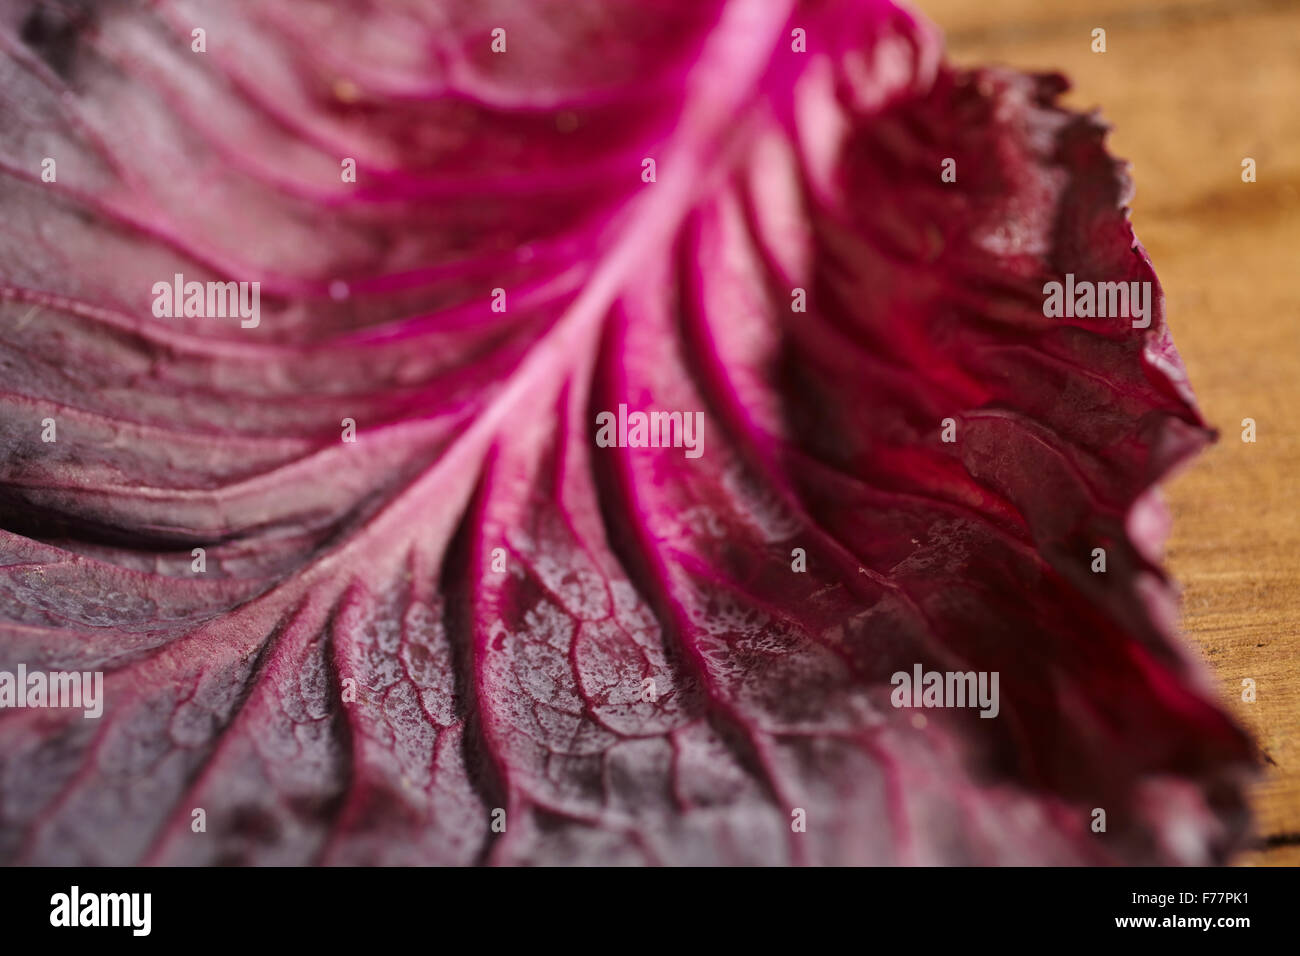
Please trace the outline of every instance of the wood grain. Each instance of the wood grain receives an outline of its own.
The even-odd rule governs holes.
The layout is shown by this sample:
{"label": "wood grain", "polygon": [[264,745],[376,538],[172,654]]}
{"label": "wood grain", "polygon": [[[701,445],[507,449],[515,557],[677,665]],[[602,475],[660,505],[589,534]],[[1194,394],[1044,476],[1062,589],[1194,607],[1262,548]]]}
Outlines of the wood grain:
{"label": "wood grain", "polygon": [[[996,5],[959,0],[922,0],[921,6],[946,32],[951,60],[963,65],[995,62],[1024,69],[1063,71],[1076,85],[1065,102],[1081,110],[1099,106],[1112,126],[1111,151],[1131,161],[1137,190],[1132,217],[1137,234],[1150,253],[1167,296],[1167,317],[1205,415],[1221,432],[1220,442],[1165,488],[1175,522],[1166,561],[1183,588],[1183,630],[1215,673],[1224,705],[1256,736],[1265,769],[1253,796],[1257,820],[1256,848],[1241,855],[1240,864],[1300,865],[1300,500],[1300,296],[1300,4],[1254,0],[1149,0],[1137,11],[1128,0],[1000,0]],[[1258,161],[1257,183],[1241,182],[1242,158]],[[1091,52],[1091,30],[1106,29],[1107,53]],[[1256,420],[1257,442],[1241,441],[1241,421]],[[1242,701],[1244,678],[1256,681],[1257,701]]]}

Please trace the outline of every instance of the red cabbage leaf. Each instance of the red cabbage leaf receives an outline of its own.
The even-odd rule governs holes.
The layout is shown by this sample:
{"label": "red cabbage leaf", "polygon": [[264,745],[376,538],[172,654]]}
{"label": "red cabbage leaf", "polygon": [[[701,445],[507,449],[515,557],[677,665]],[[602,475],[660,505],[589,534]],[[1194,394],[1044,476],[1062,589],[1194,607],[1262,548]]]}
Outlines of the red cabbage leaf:
{"label": "red cabbage leaf", "polygon": [[[1251,748],[1176,635],[1176,593],[1158,564],[1166,519],[1153,486],[1210,440],[1170,340],[1151,264],[1127,222],[1128,174],[1103,148],[1104,126],[1056,105],[1062,78],[947,67],[934,29],[906,10],[871,0],[646,3],[642,0],[72,3],[0,2],[0,436],[0,670],[104,671],[104,713],[18,707],[0,712],[0,861],[41,863],[1196,863],[1220,861],[1242,841]],[[1043,284],[1070,275],[1154,284],[1153,321],[1044,317]],[[892,706],[892,675],[914,669],[1000,674],[999,713]],[[259,321],[155,315],[154,283],[260,282]],[[621,408],[700,421],[691,447],[604,447],[596,423]]]}

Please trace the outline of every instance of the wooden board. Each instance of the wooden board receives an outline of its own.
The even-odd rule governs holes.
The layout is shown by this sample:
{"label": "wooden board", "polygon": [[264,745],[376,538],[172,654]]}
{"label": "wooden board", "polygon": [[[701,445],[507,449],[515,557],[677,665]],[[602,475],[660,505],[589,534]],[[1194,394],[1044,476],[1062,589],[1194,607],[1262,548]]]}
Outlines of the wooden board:
{"label": "wooden board", "polygon": [[[1256,792],[1257,846],[1238,863],[1300,865],[1300,476],[1300,29],[1300,3],[1259,0],[1149,0],[1139,7],[1128,0],[1003,0],[921,0],[921,8],[946,31],[951,60],[962,65],[990,63],[1064,72],[1076,84],[1065,102],[1079,109],[1098,107],[1113,126],[1111,151],[1131,161],[1137,190],[1132,217],[1137,235],[1149,251],[1167,296],[1167,318],[1206,417],[1221,430],[1220,442],[1165,488],[1175,521],[1167,563],[1183,587],[1183,629],[1217,676],[1224,705],[1257,737],[1266,768]],[[1258,432],[1255,444],[1241,441],[1242,419],[1254,418]],[[1257,160],[1257,183],[1242,183],[1244,157]],[[1094,28],[1106,30],[1106,53],[1091,51]],[[1257,701],[1242,701],[1242,680],[1255,680]]]}

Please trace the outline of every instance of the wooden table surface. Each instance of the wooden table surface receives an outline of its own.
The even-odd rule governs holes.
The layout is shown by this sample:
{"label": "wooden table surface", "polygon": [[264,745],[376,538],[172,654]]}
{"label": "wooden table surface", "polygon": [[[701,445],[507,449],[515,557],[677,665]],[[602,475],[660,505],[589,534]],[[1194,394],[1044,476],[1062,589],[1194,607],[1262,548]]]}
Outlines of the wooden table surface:
{"label": "wooden table surface", "polygon": [[[1065,102],[1078,109],[1098,107],[1113,126],[1111,152],[1130,161],[1137,191],[1131,218],[1166,291],[1168,320],[1203,411],[1221,433],[1220,442],[1165,487],[1175,522],[1166,561],[1183,589],[1183,629],[1217,676],[1222,701],[1258,740],[1266,771],[1254,792],[1258,846],[1238,859],[1243,864],[1300,864],[1300,412],[1300,17],[1300,2],[1267,0],[1062,0],[919,0],[919,5],[946,33],[950,58],[959,65],[998,63],[1031,70],[1061,70],[1075,83]],[[1257,443],[1242,443],[1240,422],[1249,416],[1257,423]],[[1257,183],[1241,182],[1244,157],[1257,161]],[[1107,52],[1092,53],[1092,29],[1106,29]],[[1256,683],[1256,702],[1241,700],[1245,677]]]}

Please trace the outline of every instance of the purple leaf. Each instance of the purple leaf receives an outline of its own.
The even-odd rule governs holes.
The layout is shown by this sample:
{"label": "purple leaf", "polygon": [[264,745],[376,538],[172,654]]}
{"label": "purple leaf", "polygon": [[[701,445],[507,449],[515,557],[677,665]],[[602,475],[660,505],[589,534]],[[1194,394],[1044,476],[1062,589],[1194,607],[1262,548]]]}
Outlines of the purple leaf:
{"label": "purple leaf", "polygon": [[[1210,440],[1169,337],[1158,283],[1125,215],[1131,186],[1096,120],[1057,107],[1062,78],[948,68],[932,27],[886,2],[379,2],[72,3],[0,1],[0,329],[0,520],[0,672],[105,672],[101,718],[67,707],[0,710],[0,861],[42,863],[1198,863],[1222,861],[1243,839],[1251,747],[1176,634],[1176,593],[1157,562],[1167,520],[1153,486]],[[1045,285],[1068,278],[1151,289],[1146,327],[1125,315],[1048,317]],[[902,678],[931,672],[997,675],[996,698],[977,707],[896,706]],[[209,283],[245,283],[242,299],[206,298]],[[205,294],[185,318],[188,282]]]}

